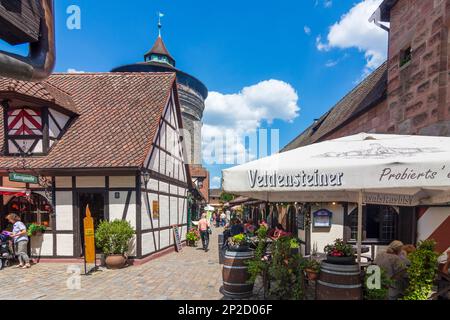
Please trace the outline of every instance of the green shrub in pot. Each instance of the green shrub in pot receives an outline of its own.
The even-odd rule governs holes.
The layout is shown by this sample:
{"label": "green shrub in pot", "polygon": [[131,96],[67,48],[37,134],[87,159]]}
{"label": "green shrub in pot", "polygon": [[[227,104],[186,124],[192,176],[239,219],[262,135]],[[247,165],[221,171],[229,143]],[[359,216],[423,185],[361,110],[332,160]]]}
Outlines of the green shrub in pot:
{"label": "green shrub in pot", "polygon": [[[113,269],[119,268],[125,264],[126,260],[126,254],[129,248],[130,242],[134,235],[134,230],[128,221],[119,220],[109,221],[104,220],[100,222],[95,233],[96,246],[107,256],[106,260],[106,264]],[[108,263],[108,258],[113,256],[118,262],[119,266],[110,266]],[[123,260],[119,258],[123,256]],[[112,261],[111,257],[109,260]]]}

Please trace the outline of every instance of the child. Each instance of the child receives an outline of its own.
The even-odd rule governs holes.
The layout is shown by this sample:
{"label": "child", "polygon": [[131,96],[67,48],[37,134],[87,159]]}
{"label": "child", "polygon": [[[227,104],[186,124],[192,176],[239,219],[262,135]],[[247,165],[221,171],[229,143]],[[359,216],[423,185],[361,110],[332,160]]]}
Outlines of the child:
{"label": "child", "polygon": [[13,231],[10,238],[13,238],[16,251],[19,260],[19,264],[17,267],[24,269],[31,267],[29,258],[27,253],[28,247],[28,243],[29,239],[27,233],[26,227],[17,214],[11,213],[6,218],[13,226]]}

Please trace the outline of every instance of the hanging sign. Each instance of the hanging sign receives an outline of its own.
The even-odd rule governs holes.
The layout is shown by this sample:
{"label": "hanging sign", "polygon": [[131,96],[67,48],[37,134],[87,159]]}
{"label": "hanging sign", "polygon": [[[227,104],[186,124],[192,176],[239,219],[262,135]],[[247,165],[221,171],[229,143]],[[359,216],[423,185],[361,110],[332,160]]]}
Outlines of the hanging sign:
{"label": "hanging sign", "polygon": [[369,204],[387,205],[396,206],[414,206],[417,204],[414,196],[408,195],[391,194],[369,193],[364,193],[364,203]]}
{"label": "hanging sign", "polygon": [[331,211],[325,209],[321,209],[313,213],[313,227],[318,228],[329,228],[331,227],[332,213]]}
{"label": "hanging sign", "polygon": [[25,183],[38,184],[38,177],[32,175],[19,173],[11,172],[13,173],[9,173],[9,181],[14,182],[20,182]]}
{"label": "hanging sign", "polygon": [[88,205],[86,208],[86,216],[83,220],[84,228],[84,238],[85,248],[84,252],[85,260],[86,263],[95,263],[95,237],[94,222]]}
{"label": "hanging sign", "polygon": [[177,253],[178,251],[179,253],[182,249],[181,236],[180,238],[179,230],[177,226],[172,226],[174,236],[174,240]]}

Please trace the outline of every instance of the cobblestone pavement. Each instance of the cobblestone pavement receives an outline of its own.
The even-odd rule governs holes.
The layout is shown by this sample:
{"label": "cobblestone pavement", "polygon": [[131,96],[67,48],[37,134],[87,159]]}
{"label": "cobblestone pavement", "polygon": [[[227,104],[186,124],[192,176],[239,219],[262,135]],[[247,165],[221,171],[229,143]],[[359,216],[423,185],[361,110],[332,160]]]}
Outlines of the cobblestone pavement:
{"label": "cobblestone pavement", "polygon": [[208,300],[224,299],[219,290],[222,284],[221,264],[219,265],[217,235],[221,229],[213,230],[211,238],[210,251],[206,253],[199,248],[186,247],[179,253],[171,253],[140,266],[135,266],[117,270],[102,270],[87,276],[81,275],[81,289],[69,289],[67,284],[70,279],[69,267],[77,267],[84,271],[83,265],[73,265],[56,263],[46,264],[42,263],[34,265],[31,269],[22,270],[11,267],[0,271],[0,300],[13,299],[74,299],[79,300],[120,299],[173,300],[177,299]]}

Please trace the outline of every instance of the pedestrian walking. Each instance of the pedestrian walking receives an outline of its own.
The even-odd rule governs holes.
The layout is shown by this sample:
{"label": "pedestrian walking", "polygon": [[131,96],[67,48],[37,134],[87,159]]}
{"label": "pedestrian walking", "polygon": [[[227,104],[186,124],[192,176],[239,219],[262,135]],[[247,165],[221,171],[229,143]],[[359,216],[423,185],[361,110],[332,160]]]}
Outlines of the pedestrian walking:
{"label": "pedestrian walking", "polygon": [[15,250],[19,260],[19,265],[17,266],[23,269],[30,268],[30,260],[27,252],[28,250],[28,245],[29,239],[27,234],[27,230],[25,225],[17,214],[12,213],[7,215],[6,219],[13,225],[13,231],[10,237],[14,239]]}
{"label": "pedestrian walking", "polygon": [[201,220],[198,223],[198,227],[199,229],[203,247],[206,253],[209,249],[208,250],[209,243],[210,225],[210,223],[208,219],[207,220],[207,215],[205,212],[202,216]]}
{"label": "pedestrian walking", "polygon": [[220,214],[221,225],[223,228],[226,224],[226,221],[227,217],[225,213],[222,212],[221,216]]}

